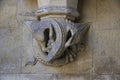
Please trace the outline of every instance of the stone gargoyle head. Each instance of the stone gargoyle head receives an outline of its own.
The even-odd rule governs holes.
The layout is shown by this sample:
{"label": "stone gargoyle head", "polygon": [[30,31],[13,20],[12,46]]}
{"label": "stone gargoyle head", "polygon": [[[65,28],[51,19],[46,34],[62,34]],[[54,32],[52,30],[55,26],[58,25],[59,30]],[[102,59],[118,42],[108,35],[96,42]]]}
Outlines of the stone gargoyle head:
{"label": "stone gargoyle head", "polygon": [[27,21],[26,24],[30,27],[33,34],[33,45],[36,44],[37,46],[38,47],[33,46],[34,49],[36,54],[35,55],[39,61],[47,65],[56,66],[61,66],[75,60],[77,54],[79,49],[79,44],[81,40],[83,34],[88,30],[89,26],[89,24],[79,24],[72,22],[68,20],[62,19],[52,19],[48,18],[50,19],[44,19],[40,21]]}

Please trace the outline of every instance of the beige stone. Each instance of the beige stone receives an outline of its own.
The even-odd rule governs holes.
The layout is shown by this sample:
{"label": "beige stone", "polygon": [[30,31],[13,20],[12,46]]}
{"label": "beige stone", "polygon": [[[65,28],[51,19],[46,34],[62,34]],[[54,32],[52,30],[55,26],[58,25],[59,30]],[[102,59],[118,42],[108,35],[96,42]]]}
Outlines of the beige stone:
{"label": "beige stone", "polygon": [[[53,79],[53,75],[55,78],[55,80],[62,80],[60,79],[66,80],[69,78],[72,80],[89,80],[89,77],[85,78],[90,74],[87,73],[94,74],[92,73],[103,74],[101,75],[91,75],[92,79],[90,80],[120,80],[120,74],[119,76],[120,70],[120,59],[119,50],[120,46],[119,42],[120,38],[119,39],[120,29],[120,18],[119,13],[120,15],[119,5],[120,1],[118,0],[79,0],[79,2],[81,2],[79,10],[81,16],[80,18],[82,22],[92,22],[91,28],[90,29],[88,33],[87,42],[88,47],[86,51],[86,52],[81,53],[77,61],[65,66],[60,69],[53,68],[47,67],[38,62],[36,66],[29,66],[25,67],[25,62],[33,59],[32,54],[33,54],[30,40],[31,36],[30,32],[25,29],[23,25],[24,20],[36,20],[36,18],[34,12],[36,11],[37,7],[37,0],[0,0],[0,52],[0,80],[25,80],[34,79],[39,80],[39,78],[44,80],[44,78],[50,80],[48,79]],[[65,76],[64,73],[71,73],[71,75],[66,74]],[[74,74],[72,73],[76,73],[76,70],[78,74]],[[57,73],[62,73],[60,74],[55,74]],[[20,74],[15,74],[15,73],[19,73]],[[51,73],[53,74],[48,74]],[[21,56],[22,53],[22,57]],[[21,61],[22,58],[22,62]]]}
{"label": "beige stone", "polygon": [[17,3],[16,5],[17,1],[15,0],[10,0],[12,1],[6,0],[0,0],[0,28],[3,27],[8,27],[6,28],[10,27],[14,28],[17,27],[16,12],[17,14]]}
{"label": "beige stone", "polygon": [[72,74],[22,74],[22,80],[92,80],[89,74],[88,75],[84,75]]}
{"label": "beige stone", "polygon": [[114,75],[114,80],[120,80],[120,75],[118,74],[119,75]]}
{"label": "beige stone", "polygon": [[20,75],[18,74],[0,74],[0,80],[22,80]]}
{"label": "beige stone", "polygon": [[93,80],[115,80],[113,76],[111,75],[94,75]]}
{"label": "beige stone", "polygon": [[23,53],[22,40],[21,42],[22,38],[19,30],[21,29],[15,30],[17,29],[13,30],[10,28],[0,28],[0,73],[20,73],[21,71],[21,59],[22,61],[21,57],[22,59],[21,53]]}
{"label": "beige stone", "polygon": [[119,65],[118,60],[119,62],[118,58],[120,57],[119,52],[120,45],[119,43],[120,35],[119,37],[120,31],[120,30],[105,30],[101,31],[95,31],[94,35],[95,34],[94,50],[92,51],[94,51],[93,60],[94,67],[95,71],[93,72],[101,74],[104,73],[108,73],[119,72]]}
{"label": "beige stone", "polygon": [[90,74],[85,75],[83,74],[84,75],[76,74],[56,74],[55,76],[55,80],[92,80],[92,78]]}
{"label": "beige stone", "polygon": [[21,80],[55,80],[54,74],[22,74],[21,76]]}
{"label": "beige stone", "polygon": [[37,19],[35,15],[35,11],[37,10],[37,0],[32,1],[34,0],[18,0],[17,3],[17,8],[18,6],[17,11],[17,16],[18,22],[20,25],[21,27],[23,25],[24,21],[29,20],[36,20]]}
{"label": "beige stone", "polygon": [[29,65],[25,67],[26,62],[34,60],[33,59],[33,57],[32,57],[34,54],[33,48],[31,43],[33,42],[31,41],[32,39],[30,32],[27,28],[27,26],[24,30],[24,44],[26,52],[26,54],[23,53],[22,56],[23,54],[22,63],[22,69],[23,73],[73,73],[71,74],[80,73],[90,73],[92,70],[92,53],[90,49],[89,50],[90,45],[88,43],[88,46],[86,50],[87,51],[80,52],[78,55],[78,57],[76,61],[61,67],[52,67],[44,65],[38,62],[35,66],[33,66]]}
{"label": "beige stone", "polygon": [[79,16],[79,14],[77,10],[78,2],[78,0],[38,0],[38,9],[36,14],[41,18],[39,19],[50,18],[65,18],[73,20],[75,20],[75,18]]}
{"label": "beige stone", "polygon": [[45,6],[61,6],[70,7],[77,8],[77,5],[76,5],[78,2],[78,0],[38,0],[38,6],[39,8]]}

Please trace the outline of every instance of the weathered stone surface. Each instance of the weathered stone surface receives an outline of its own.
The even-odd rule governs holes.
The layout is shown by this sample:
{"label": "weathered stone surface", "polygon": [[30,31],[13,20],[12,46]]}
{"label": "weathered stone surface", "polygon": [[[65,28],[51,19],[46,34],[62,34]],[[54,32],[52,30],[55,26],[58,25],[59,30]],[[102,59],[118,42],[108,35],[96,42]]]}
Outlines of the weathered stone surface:
{"label": "weathered stone surface", "polygon": [[103,0],[105,1],[101,0],[97,0],[96,6],[97,4],[96,9],[96,16],[95,25],[94,29],[97,30],[112,30],[116,29],[116,30],[120,29],[120,26],[119,28],[120,24],[120,16],[117,16],[120,14],[119,5],[118,6],[119,1],[117,0]]}
{"label": "weathered stone surface", "polygon": [[115,80],[115,77],[114,79],[113,75],[94,75],[93,80]]}
{"label": "weathered stone surface", "polygon": [[0,80],[22,80],[21,77],[21,75],[19,74],[0,74]]}
{"label": "weathered stone surface", "polygon": [[33,57],[32,57],[34,53],[32,52],[34,52],[32,46],[31,42],[32,43],[31,39],[32,41],[32,37],[30,33],[30,32],[27,27],[24,29],[24,44],[26,52],[26,54],[23,53],[22,56],[23,54],[22,63],[22,69],[23,73],[90,73],[92,69],[92,53],[90,49],[89,50],[90,44],[87,48],[86,51],[84,51],[80,52],[76,61],[67,65],[66,65],[62,67],[52,67],[46,66],[40,63],[38,63],[34,66],[32,66],[30,65],[25,67],[26,62],[29,61],[33,60]]}
{"label": "weathered stone surface", "polygon": [[119,75],[114,75],[114,80],[120,80],[120,75],[118,74]]}
{"label": "weathered stone surface", "polygon": [[[25,29],[22,22],[26,19],[27,20],[36,20],[35,15],[34,13],[37,8],[37,0],[0,0],[0,52],[0,80],[24,80],[35,79],[35,78],[39,80],[40,77],[42,79],[45,80],[39,76],[47,77],[46,79],[50,80],[52,76],[51,74],[49,75],[48,73],[53,73],[55,77],[59,80],[64,79],[62,80],[67,80],[69,77],[74,80],[80,80],[85,79],[75,74],[72,77],[72,74],[68,76],[69,75],[58,75],[54,73],[88,73],[92,70],[94,70],[94,73],[102,74],[104,75],[95,75],[92,80],[120,80],[119,75],[120,74],[116,75],[113,73],[120,73],[120,59],[119,50],[120,46],[119,42],[119,38],[120,30],[119,32],[120,20],[120,15],[119,17],[120,12],[119,7],[120,9],[120,4],[119,6],[120,1],[118,0],[78,0],[82,2],[80,6],[82,6],[80,10],[82,22],[92,22],[92,25],[89,31],[87,39],[87,44],[88,48],[87,48],[86,52],[80,53],[80,55],[77,61],[78,62],[72,63],[61,68],[55,68],[47,67],[39,63],[38,62],[36,66],[29,66],[25,67],[25,62],[33,59],[32,55],[33,53],[30,39],[31,35],[30,32]],[[13,73],[26,73],[26,75],[22,74],[22,79],[16,74],[10,74]],[[22,72],[21,69],[21,63],[20,59],[22,59]],[[114,79],[108,74],[113,74]],[[11,73],[9,74],[1,74],[3,73]],[[16,18],[16,12],[17,14],[17,21]],[[21,52],[23,57],[20,56]],[[21,30],[19,30],[19,27],[21,27]],[[85,74],[86,77],[89,74]],[[37,73],[41,73],[42,74],[37,74]],[[92,67],[92,63],[94,63],[93,65]],[[89,80],[88,78],[85,80]],[[18,23],[19,25],[16,24]],[[32,73],[34,74],[29,74]]]}
{"label": "weathered stone surface", "polygon": [[[38,24],[34,24],[34,28],[36,28],[39,26],[41,25],[41,29],[43,29],[42,27],[43,27],[44,25],[44,28],[50,25],[46,25],[45,24],[45,23],[48,24],[50,22],[52,22],[54,22],[50,24],[54,26],[52,27],[57,27],[58,30],[55,29],[55,32],[60,33],[61,30],[62,32],[62,34],[56,34],[56,40],[59,40],[57,41],[56,42],[56,43],[60,43],[61,46],[64,46],[65,41],[66,33],[63,33],[68,31],[64,31],[68,29],[69,31],[69,28],[72,33],[70,34],[76,39],[73,39],[74,43],[73,41],[71,44],[67,44],[70,45],[75,43],[77,44],[79,40],[80,39],[77,39],[81,37],[76,37],[79,35],[75,36],[77,35],[74,36],[74,33],[77,34],[75,31],[79,30],[76,28],[80,28],[77,26],[75,26],[76,25],[71,23],[73,22],[66,20],[68,21],[64,21],[64,19],[65,18],[61,17],[63,19],[57,20],[56,19],[56,23],[54,20],[48,20],[49,21],[49,22],[46,22],[44,23],[43,24],[43,26],[41,24],[39,25],[39,23],[37,27],[37,25]],[[56,68],[58,69],[56,72],[56,70],[53,72],[54,68],[55,69],[54,67],[53,70],[49,69],[49,66],[47,70],[49,71],[48,72],[52,73],[57,72],[55,73],[65,73],[63,72],[68,73],[66,72],[71,73],[75,73],[77,71],[79,74],[80,72],[79,68],[75,68],[77,69],[75,71],[67,70],[67,66],[66,68],[66,71],[61,69],[65,69],[61,67],[62,68]],[[47,57],[51,59],[51,55],[53,55],[52,58],[53,56],[52,60],[53,59],[59,58],[59,56],[54,56],[57,55],[62,55],[61,52],[64,48],[67,48],[65,47],[60,47],[62,49],[58,51],[61,51],[57,53],[56,51],[57,48],[56,47],[60,44],[56,44],[56,46],[51,46],[54,48],[50,51],[53,53],[51,54],[48,53],[49,56],[50,54],[50,57]],[[92,62],[91,58],[92,60],[91,54],[89,55],[88,56],[90,60],[90,61],[87,62],[90,63],[86,65],[90,65],[89,66],[85,68],[85,70],[88,74],[91,70],[92,63],[91,60]],[[36,43],[33,43],[31,40],[29,45],[32,46],[31,48],[32,52],[31,50],[31,52],[34,54],[35,52],[34,51],[35,49],[32,49],[33,48],[34,48],[34,45],[32,45]],[[28,70],[27,71],[27,72],[31,72],[32,73],[37,70],[38,71],[40,70],[41,73],[41,69],[38,68],[40,67],[34,69]],[[51,5],[55,5],[49,3],[53,1],[50,1],[45,3],[44,2],[43,0],[43,4],[47,4],[48,2],[48,6],[49,4]],[[44,59],[40,60],[46,62],[43,64],[50,64],[48,63],[47,63],[46,59]],[[68,6],[73,4],[69,3],[69,4],[67,3],[69,5],[63,5],[66,7],[70,7]],[[42,21],[41,19],[41,23],[45,21],[43,20],[47,20],[47,19],[43,19]],[[26,39],[28,35],[24,37],[24,41],[26,41],[25,37]],[[26,64],[26,63],[24,63],[23,66],[24,67],[29,67],[24,65]],[[54,53],[53,49],[56,48],[55,51],[56,53]],[[78,65],[79,61],[77,64],[76,62],[74,66],[77,65]],[[61,7],[58,3],[57,7]],[[54,10],[52,15],[58,11],[55,11],[54,13]],[[64,37],[58,37],[58,35],[62,36]],[[85,53],[86,53],[91,51],[87,51],[87,49]],[[23,59],[23,63],[24,61],[25,60],[27,59]],[[42,30],[38,32],[41,32],[42,34],[42,31]],[[62,40],[62,43],[59,42]],[[29,62],[30,61],[26,61],[24,62]],[[44,70],[43,74],[44,72],[46,73],[47,71],[46,72]],[[77,3],[76,3],[76,5],[74,4],[76,7]],[[72,13],[70,12],[68,11],[68,13]],[[54,17],[57,19],[55,15]],[[60,24],[62,26],[57,25]],[[28,39],[26,40],[30,40],[32,39]],[[37,57],[38,59],[39,61],[39,57]],[[55,63],[58,64],[59,66],[59,63]],[[48,15],[50,15],[49,12]],[[66,12],[65,15],[67,15]],[[70,26],[72,25],[74,25],[74,26]],[[75,42],[74,40],[76,40],[76,42]],[[27,55],[23,56],[26,57],[26,56]],[[39,56],[42,58],[41,56],[43,55]],[[77,2],[78,1],[74,1],[76,2]],[[44,9],[43,12],[44,14]],[[62,14],[57,14],[60,15]],[[35,71],[30,71],[33,70]],[[60,2],[62,2],[61,0]],[[69,2],[68,0],[67,2]],[[41,4],[40,2],[39,4]],[[72,8],[74,8],[73,6]],[[72,16],[74,16],[73,14]],[[67,17],[66,19],[68,19]],[[63,22],[64,24],[62,24]],[[70,25],[69,24],[68,23],[70,23]],[[55,23],[56,25],[54,25]],[[65,25],[67,24],[69,25]],[[26,44],[25,42],[24,44]],[[59,45],[58,48],[59,49]],[[57,23],[58,21],[58,24]],[[65,27],[66,26],[66,29]],[[68,26],[70,27],[67,27]],[[34,30],[33,31],[34,33]],[[79,31],[78,32],[79,34]],[[29,51],[29,48],[28,49]],[[38,52],[37,53],[38,55]],[[85,59],[86,61],[86,58]],[[24,69],[23,70],[24,72]]]}
{"label": "weathered stone surface", "polygon": [[21,62],[22,58],[21,57],[21,53],[23,53],[22,42],[21,40],[22,38],[20,34],[22,32],[18,31],[21,29],[17,28],[19,30],[8,28],[0,28],[0,73],[20,73],[21,71]]}
{"label": "weathered stone surface", "polygon": [[86,51],[84,51],[80,52],[76,61],[67,65],[66,65],[62,67],[52,67],[46,66],[40,63],[38,63],[34,66],[32,66],[30,65],[25,67],[26,62],[29,61],[33,60],[32,58],[34,57],[30,56],[34,54],[33,51],[32,45],[31,42],[33,41],[30,41],[32,37],[31,36],[29,33],[31,32],[26,28],[25,30],[24,28],[24,39],[25,43],[24,44],[26,47],[26,51],[29,51],[25,54],[23,54],[22,63],[22,69],[23,73],[90,73],[92,69],[92,58],[91,49],[90,51],[88,47],[90,46],[87,47]]}
{"label": "weathered stone surface", "polygon": [[[92,22],[91,26],[92,25],[93,25],[96,19],[96,4],[97,0],[77,0],[79,1],[78,10],[80,14],[80,16],[79,20],[82,22]],[[95,26],[94,25],[94,27],[95,27]]]}
{"label": "weathered stone surface", "polygon": [[38,0],[38,5],[39,7],[46,6],[59,6],[57,5],[61,6],[65,6],[77,8],[77,5],[75,5],[79,2],[76,0]]}
{"label": "weathered stone surface", "polygon": [[89,74],[84,75],[76,74],[56,74],[55,76],[55,80],[92,80],[92,76]]}
{"label": "weathered stone surface", "polygon": [[17,12],[17,18],[20,25],[22,25],[25,20],[36,20],[37,19],[35,15],[35,12],[37,8],[37,0],[32,1],[34,0],[17,0],[17,7],[18,5]]}
{"label": "weathered stone surface", "polygon": [[[120,72],[119,69],[120,69],[119,62],[120,61],[119,58],[120,58],[119,53],[120,53],[119,50],[120,45],[119,42],[119,34],[120,34],[119,30],[120,22],[120,18],[119,16],[120,12],[118,3],[120,3],[118,0],[104,0],[85,0],[80,2],[83,3],[82,8],[82,9],[78,10],[82,12],[82,19],[83,23],[85,21],[92,22],[92,24],[89,31],[90,32],[89,35],[91,35],[88,39],[91,46],[90,47],[91,51],[92,49],[93,57],[93,68],[95,73],[104,74],[104,73],[108,74],[114,72],[114,73],[118,73]],[[107,51],[107,55],[102,55],[101,50],[103,50]],[[103,52],[104,54],[104,51]]]}
{"label": "weathered stone surface", "polygon": [[14,28],[17,27],[16,12],[17,14],[17,3],[16,5],[17,1],[15,0],[10,0],[12,1],[8,0],[0,0],[0,27],[8,27],[6,28],[10,27]]}
{"label": "weathered stone surface", "polygon": [[22,74],[21,79],[24,80],[92,80],[90,75],[88,74],[89,75],[85,75],[71,74]]}
{"label": "weathered stone surface", "polygon": [[105,74],[109,73],[109,74],[114,72],[116,72],[114,73],[119,72],[120,68],[118,67],[120,66],[119,61],[120,56],[119,51],[120,46],[119,42],[120,38],[119,33],[120,35],[120,30],[105,30],[101,31],[95,31],[94,35],[95,34],[94,50],[92,51],[94,52],[93,57],[93,62],[94,72],[97,73],[101,74],[103,73],[107,73]]}
{"label": "weathered stone surface", "polygon": [[112,74],[114,75],[94,75],[92,80],[120,80],[120,75],[116,75]]}
{"label": "weathered stone surface", "polygon": [[21,80],[57,80],[54,78],[54,74],[21,74]]}
{"label": "weathered stone surface", "polygon": [[51,17],[59,17],[57,18],[62,17],[66,17],[70,19],[74,19],[72,20],[76,19],[73,17],[78,17],[79,15],[78,10],[77,12],[77,8],[78,0],[38,0],[38,7],[37,14],[40,18]]}

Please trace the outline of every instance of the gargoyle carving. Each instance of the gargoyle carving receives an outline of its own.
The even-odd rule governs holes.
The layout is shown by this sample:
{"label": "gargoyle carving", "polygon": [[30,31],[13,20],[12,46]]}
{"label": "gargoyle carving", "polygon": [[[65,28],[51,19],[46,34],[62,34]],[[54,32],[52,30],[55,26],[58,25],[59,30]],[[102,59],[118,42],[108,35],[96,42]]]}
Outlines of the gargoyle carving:
{"label": "gargoyle carving", "polygon": [[[85,33],[88,29],[89,28],[89,24],[85,23],[76,23],[72,21],[76,19],[75,18],[79,16],[79,14],[77,10],[77,4],[78,0],[60,0],[58,1],[62,4],[63,2],[66,3],[66,4],[62,6],[57,3],[55,4],[50,4],[55,2],[53,0],[49,0],[49,3],[47,3],[47,0],[44,1],[42,0],[38,0],[39,4],[39,8],[37,12],[38,17],[40,17],[40,20],[36,21],[27,21],[26,24],[30,27],[33,34],[33,47],[35,54],[35,60],[33,63],[29,62],[25,65],[29,64],[33,64],[34,66],[36,62],[39,61],[43,63],[44,64],[52,66],[61,66],[69,63],[75,60],[79,51],[81,47],[80,42],[81,44],[81,39]],[[49,4],[51,5],[52,6],[47,5]],[[46,3],[44,2],[46,1]],[[42,6],[43,5],[45,6]]]}
{"label": "gargoyle carving", "polygon": [[33,33],[34,38],[33,43],[33,45],[36,44],[39,46],[37,47],[33,47],[36,52],[37,51],[36,49],[40,50],[37,52],[36,53],[36,56],[38,60],[47,65],[56,66],[61,66],[66,64],[75,60],[80,47],[80,44],[79,44],[81,40],[83,34],[88,30],[89,26],[88,24],[80,24],[74,23],[70,21],[62,19],[43,19],[45,20],[37,21],[29,21],[26,23],[30,26]]}

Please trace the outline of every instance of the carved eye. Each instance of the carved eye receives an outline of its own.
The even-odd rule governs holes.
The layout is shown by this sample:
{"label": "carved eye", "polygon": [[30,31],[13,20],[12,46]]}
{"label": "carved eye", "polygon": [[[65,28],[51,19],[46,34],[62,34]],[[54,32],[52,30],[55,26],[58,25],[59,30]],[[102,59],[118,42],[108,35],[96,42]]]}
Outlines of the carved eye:
{"label": "carved eye", "polygon": [[45,28],[44,35],[45,47],[47,47],[48,42],[50,38],[49,37],[50,29],[48,27],[46,30]]}
{"label": "carved eye", "polygon": [[45,47],[47,47],[50,42],[51,44],[51,40],[52,42],[56,41],[56,35],[55,31],[53,27],[51,27],[46,29],[45,28],[44,34],[44,38],[46,39],[44,39],[46,44]]}

